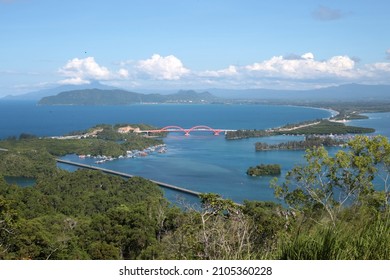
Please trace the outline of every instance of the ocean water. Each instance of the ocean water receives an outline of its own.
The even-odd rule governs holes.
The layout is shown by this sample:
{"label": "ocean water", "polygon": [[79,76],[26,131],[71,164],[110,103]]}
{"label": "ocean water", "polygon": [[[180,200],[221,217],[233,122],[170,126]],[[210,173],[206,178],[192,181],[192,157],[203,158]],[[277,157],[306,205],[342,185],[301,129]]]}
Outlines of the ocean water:
{"label": "ocean water", "polygon": [[86,129],[100,123],[114,124],[119,123],[144,123],[162,127],[170,125],[177,125],[185,128],[189,128],[198,125],[206,125],[214,128],[235,129],[261,129],[279,126],[289,123],[302,121],[320,117],[326,117],[330,115],[329,111],[310,108],[287,106],[243,105],[188,105],[166,104],[138,104],[126,106],[38,106],[31,102],[0,101],[0,139],[10,136],[18,136],[21,132],[34,134],[38,136],[55,136],[77,130]]}
{"label": "ocean water", "polygon": [[348,123],[351,125],[366,127],[371,127],[376,129],[376,130],[374,134],[386,136],[386,137],[390,138],[390,113],[388,112],[386,113],[371,113],[363,114],[369,117],[370,118],[366,119],[354,120]]}
{"label": "ocean water", "polygon": [[[189,136],[185,136],[181,133],[169,133],[164,140],[168,151],[164,154],[154,153],[146,157],[109,161],[99,166],[172,184],[200,192],[214,192],[238,202],[246,200],[274,200],[273,190],[269,186],[270,177],[254,178],[246,175],[246,168],[260,164],[280,164],[282,168],[281,180],[293,166],[304,162],[304,151],[277,151],[255,152],[255,142],[262,141],[274,143],[303,139],[299,136],[282,136],[252,139],[226,140],[223,135],[215,136],[210,132],[194,132]],[[303,107],[283,106],[249,105],[149,105],[114,106],[36,106],[31,103],[0,103],[1,132],[0,139],[12,135],[18,135],[22,132],[32,133],[41,136],[50,136],[63,134],[72,131],[86,128],[101,123],[146,123],[161,127],[169,125],[177,125],[187,128],[197,125],[206,125],[214,128],[235,129],[263,129],[318,118],[325,118],[331,115],[329,111]],[[389,129],[386,124],[390,113],[370,115],[370,120],[350,122],[355,125],[364,125],[376,128],[384,135],[389,136]],[[171,201],[186,200],[189,204],[195,201],[190,197],[173,191],[165,190],[166,197]],[[96,164],[93,158],[80,159],[75,155],[69,155],[64,158],[88,164]],[[72,171],[69,166],[60,165]]]}

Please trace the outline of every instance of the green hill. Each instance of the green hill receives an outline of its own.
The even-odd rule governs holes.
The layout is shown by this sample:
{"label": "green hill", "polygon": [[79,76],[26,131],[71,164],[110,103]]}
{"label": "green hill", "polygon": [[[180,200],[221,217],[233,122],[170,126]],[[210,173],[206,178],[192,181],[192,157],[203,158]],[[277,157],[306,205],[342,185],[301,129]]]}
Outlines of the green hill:
{"label": "green hill", "polygon": [[62,92],[54,96],[43,97],[38,103],[40,105],[122,105],[138,103],[208,103],[218,100],[213,95],[207,92],[198,93],[194,91],[180,91],[175,94],[166,95],[158,94],[144,94],[116,89],[112,90],[94,89],[84,89],[80,90],[75,90]]}

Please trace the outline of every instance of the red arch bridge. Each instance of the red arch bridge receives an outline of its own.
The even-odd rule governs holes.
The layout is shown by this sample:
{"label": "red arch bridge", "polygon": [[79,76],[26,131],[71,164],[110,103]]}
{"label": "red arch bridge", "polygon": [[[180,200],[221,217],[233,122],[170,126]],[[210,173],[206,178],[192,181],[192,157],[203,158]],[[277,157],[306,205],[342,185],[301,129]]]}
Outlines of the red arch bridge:
{"label": "red arch bridge", "polygon": [[183,128],[179,126],[171,125],[173,126],[167,126],[160,129],[150,130],[140,130],[139,133],[145,133],[149,134],[152,133],[173,132],[183,132],[185,136],[189,136],[191,132],[196,131],[208,131],[213,132],[214,135],[218,136],[221,132],[225,133],[228,131],[235,131],[237,130],[227,129],[220,129],[212,128],[208,126],[202,125],[195,126],[190,128]]}

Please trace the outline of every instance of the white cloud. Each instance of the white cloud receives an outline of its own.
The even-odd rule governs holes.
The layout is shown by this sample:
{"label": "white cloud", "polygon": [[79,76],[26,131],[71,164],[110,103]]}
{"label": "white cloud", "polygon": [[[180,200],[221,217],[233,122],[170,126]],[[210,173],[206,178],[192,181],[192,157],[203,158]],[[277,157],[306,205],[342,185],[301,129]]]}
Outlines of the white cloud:
{"label": "white cloud", "polygon": [[302,59],[313,60],[314,59],[314,55],[313,54],[309,52],[310,53],[306,53],[301,56]]}
{"label": "white cloud", "polygon": [[119,77],[123,78],[124,79],[128,78],[129,76],[129,71],[127,69],[123,69],[123,68],[119,70],[118,73]]}
{"label": "white cloud", "polygon": [[359,74],[354,70],[356,62],[347,56],[336,56],[324,61],[319,61],[314,59],[314,55],[311,53],[305,53],[300,58],[292,59],[290,58],[286,59],[282,56],[275,56],[268,60],[250,65],[244,67],[252,75],[266,77],[273,77],[295,79],[310,79],[327,78],[331,77],[336,78],[351,78]]}
{"label": "white cloud", "polygon": [[60,69],[59,68],[59,73],[68,78],[59,82],[65,84],[84,84],[89,83],[90,80],[108,80],[112,78],[110,71],[105,67],[101,66],[97,63],[95,61],[93,57],[88,57],[83,59],[75,58],[67,62],[67,64]]}
{"label": "white cloud", "polygon": [[74,77],[76,78],[70,78],[62,80],[61,79],[58,83],[60,84],[67,85],[79,85],[88,84],[91,82],[88,80],[83,80],[83,79],[79,77]]}
{"label": "white cloud", "polygon": [[[384,62],[362,65],[352,57],[345,55],[334,56],[323,60],[318,60],[312,52],[307,52],[301,55],[293,54],[285,56],[275,56],[266,60],[242,66],[231,65],[225,68],[214,70],[206,70],[195,71],[185,67],[179,58],[172,55],[164,56],[156,54],[145,60],[126,60],[120,63],[112,63],[117,69],[110,70],[106,67],[98,64],[93,57],[81,59],[75,58],[68,61],[58,72],[65,78],[58,83],[65,84],[86,84],[93,80],[102,81],[124,87],[151,88],[205,88],[209,87],[238,88],[312,88],[353,82],[360,83],[387,83],[390,79],[390,62]],[[390,49],[386,52],[390,55]]]}
{"label": "white cloud", "polygon": [[183,63],[179,59],[172,55],[167,56],[163,57],[158,54],[154,54],[151,58],[144,60],[139,61],[136,66],[137,70],[149,76],[153,79],[162,80],[179,80],[183,76],[189,74],[189,70],[183,66]]}
{"label": "white cloud", "polygon": [[368,69],[370,73],[374,74],[374,73],[378,74],[379,72],[386,73],[390,74],[390,63],[382,62],[380,63],[376,63],[368,65],[367,66],[366,68]]}
{"label": "white cloud", "polygon": [[228,68],[220,70],[212,71],[214,70],[207,70],[199,73],[198,75],[201,77],[217,78],[224,77],[232,77],[238,75],[238,69],[236,66],[230,65]]}

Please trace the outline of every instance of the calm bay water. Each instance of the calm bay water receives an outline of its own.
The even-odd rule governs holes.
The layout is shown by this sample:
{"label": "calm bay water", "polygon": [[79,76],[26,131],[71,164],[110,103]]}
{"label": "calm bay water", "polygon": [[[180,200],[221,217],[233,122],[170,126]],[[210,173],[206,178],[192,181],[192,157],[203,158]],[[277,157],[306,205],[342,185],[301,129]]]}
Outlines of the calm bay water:
{"label": "calm bay water", "polygon": [[[245,105],[142,105],[120,106],[37,106],[31,103],[0,102],[1,138],[26,132],[42,136],[60,135],[71,131],[84,129],[100,123],[145,123],[157,126],[177,125],[187,128],[197,125],[206,125],[214,128],[235,129],[263,129],[306,120],[329,117],[330,111],[309,108],[285,106]],[[246,200],[273,200],[273,192],[269,187],[269,178],[253,178],[246,175],[247,168],[262,163],[279,163],[282,167],[282,176],[296,164],[303,162],[303,151],[277,151],[255,152],[254,143],[260,139],[225,140],[224,136],[215,136],[208,132],[194,132],[186,138],[182,133],[170,133],[164,140],[167,146],[167,153],[163,154],[154,153],[146,157],[130,159],[120,159],[104,163],[99,166],[165,182],[201,192],[214,192],[238,202]],[[390,114],[371,114],[372,120],[354,121],[353,125],[364,125],[372,127],[381,127],[380,133],[390,136],[389,130],[385,123]],[[302,138],[290,136],[262,137],[261,141],[272,143],[282,142]],[[80,159],[75,155],[69,155],[64,158],[89,164],[95,164],[95,159]],[[177,193],[166,190],[166,196],[172,201],[177,199]]]}

